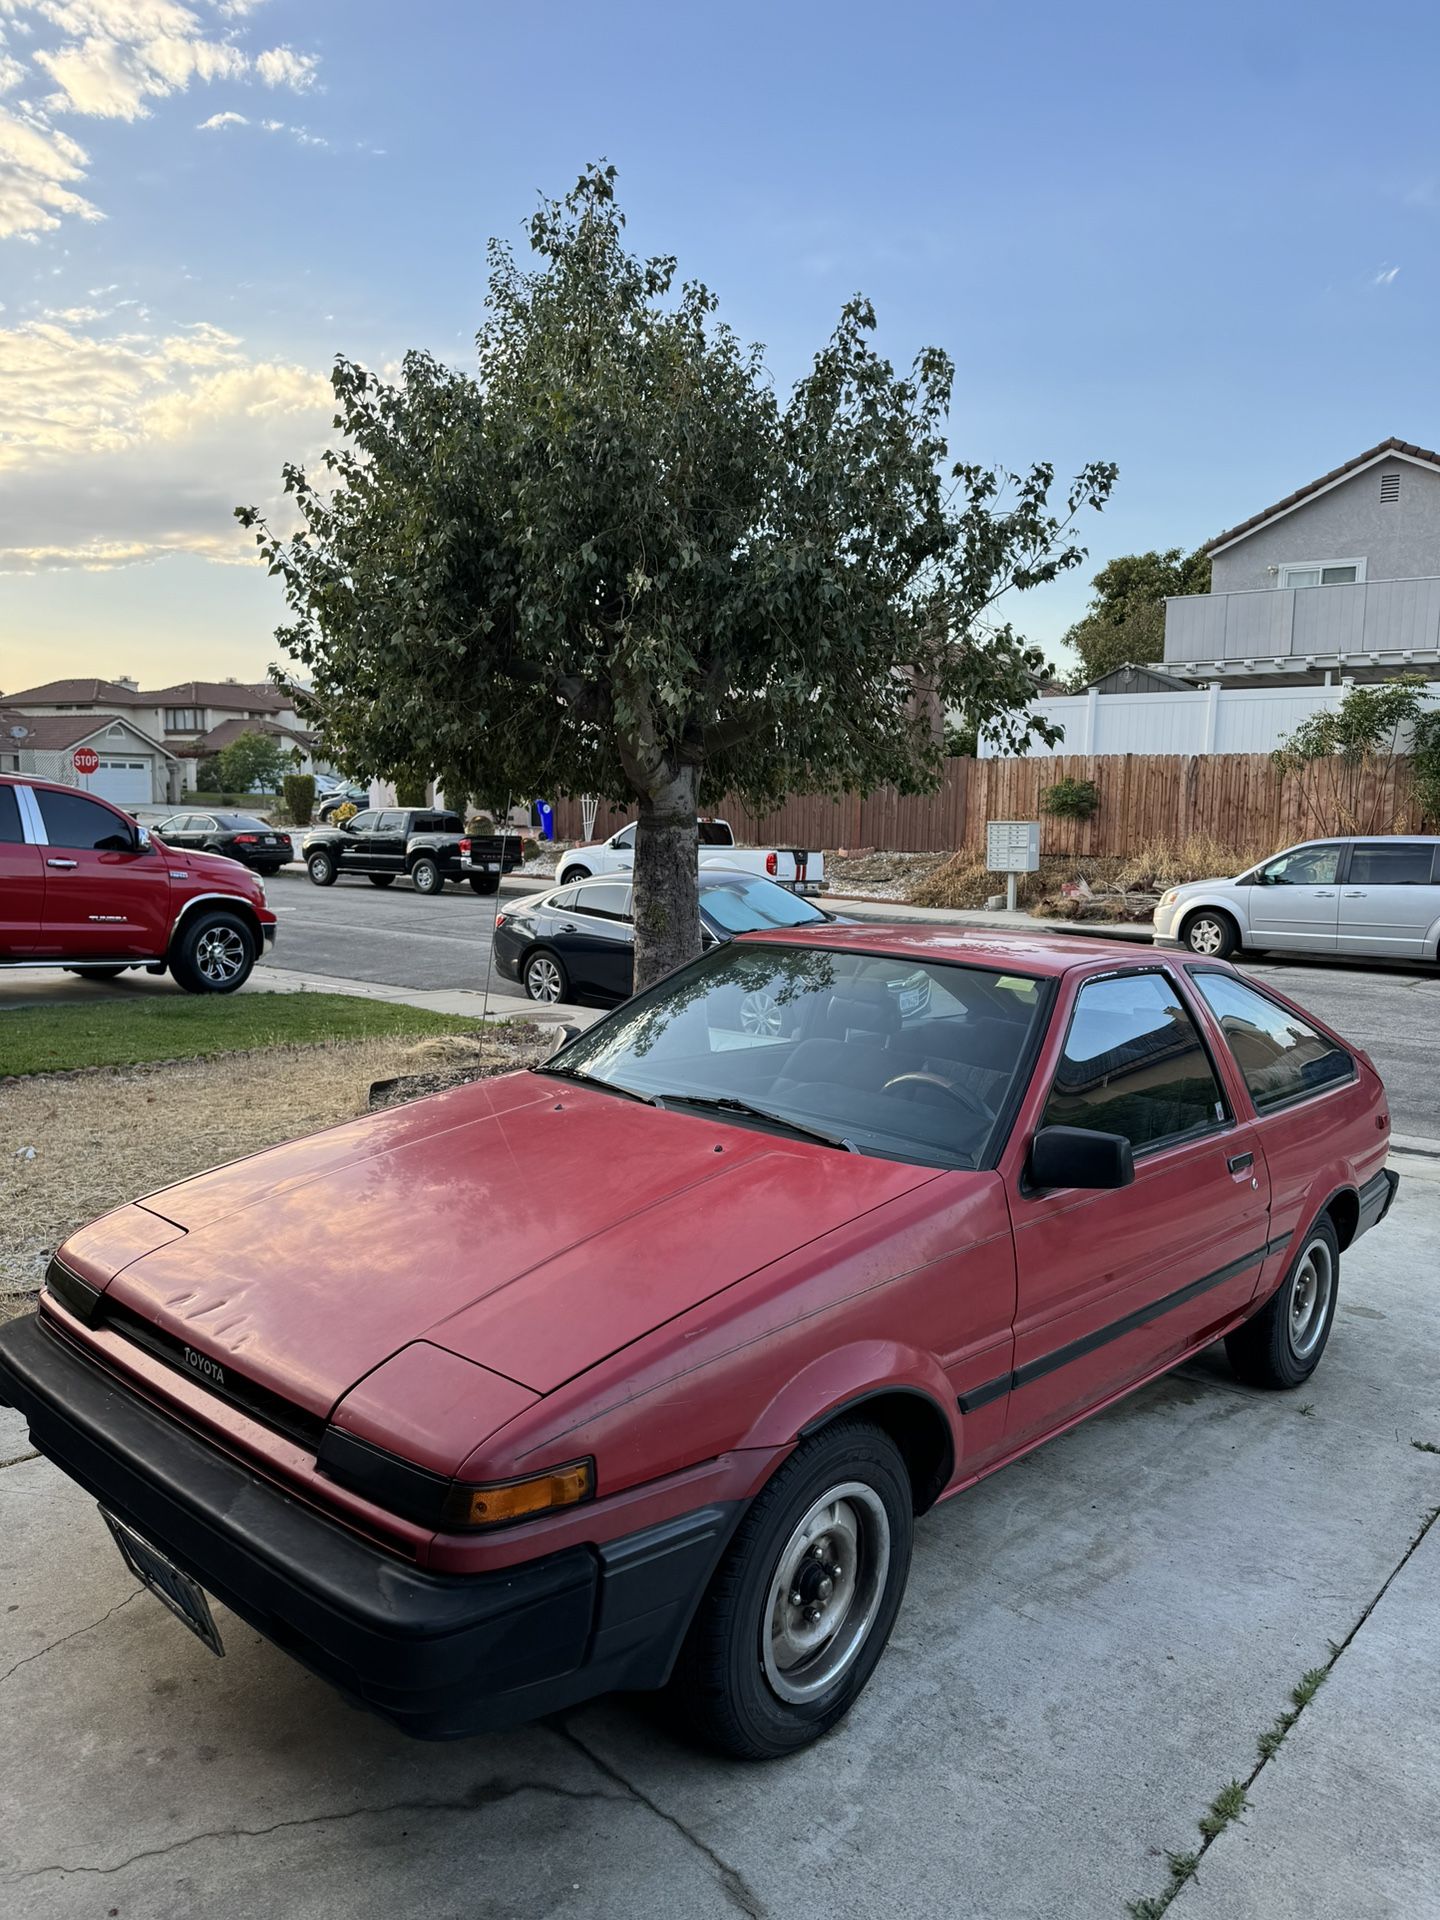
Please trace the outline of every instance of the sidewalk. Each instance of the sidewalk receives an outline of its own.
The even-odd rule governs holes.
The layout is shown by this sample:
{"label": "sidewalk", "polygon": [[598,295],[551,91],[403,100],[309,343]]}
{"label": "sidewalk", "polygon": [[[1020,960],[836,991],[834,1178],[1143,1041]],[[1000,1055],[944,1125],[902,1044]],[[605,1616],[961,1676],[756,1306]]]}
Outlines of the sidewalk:
{"label": "sidewalk", "polygon": [[1047,922],[1024,911],[934,908],[829,892],[818,898],[817,903],[844,916],[897,923],[929,923],[1036,934],[1053,933],[1108,938],[1149,944],[1152,938],[1150,925],[1094,922]]}

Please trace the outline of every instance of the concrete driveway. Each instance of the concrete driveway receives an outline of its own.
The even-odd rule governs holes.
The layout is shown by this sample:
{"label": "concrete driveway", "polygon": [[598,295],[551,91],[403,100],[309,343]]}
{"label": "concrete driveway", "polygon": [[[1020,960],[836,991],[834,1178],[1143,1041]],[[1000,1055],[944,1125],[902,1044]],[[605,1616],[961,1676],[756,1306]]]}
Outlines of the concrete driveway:
{"label": "concrete driveway", "polygon": [[[420,1912],[437,1920],[541,1916],[733,1920],[734,1915],[1092,1920],[1168,1887],[1166,1855],[1198,1848],[1197,1820],[1228,1781],[1244,1784],[1250,1808],[1210,1849],[1174,1907],[1175,1920],[1434,1914],[1440,1867],[1434,1647],[1440,1639],[1440,1529],[1423,1534],[1439,1498],[1440,1430],[1440,1161],[1407,1158],[1393,1217],[1345,1259],[1337,1329],[1319,1374],[1296,1395],[1241,1390],[1211,1353],[941,1508],[922,1524],[910,1589],[890,1650],[854,1715],[814,1751],[763,1769],[733,1767],[679,1746],[637,1703],[603,1702],[534,1729],[442,1747],[416,1746],[356,1712],[221,1610],[229,1657],[217,1662],[127,1576],[89,1499],[40,1458],[0,1469],[0,1902],[9,1920],[144,1916],[146,1920],[360,1920]],[[1275,1757],[1257,1771],[1256,1741],[1313,1667],[1334,1669]],[[0,1413],[0,1461],[27,1452],[16,1417]]]}

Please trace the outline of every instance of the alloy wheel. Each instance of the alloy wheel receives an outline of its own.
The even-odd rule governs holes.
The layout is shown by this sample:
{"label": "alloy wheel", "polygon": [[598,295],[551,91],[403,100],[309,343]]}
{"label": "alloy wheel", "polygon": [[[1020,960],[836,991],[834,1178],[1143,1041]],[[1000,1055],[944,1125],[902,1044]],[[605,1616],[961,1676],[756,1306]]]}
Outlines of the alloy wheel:
{"label": "alloy wheel", "polygon": [[1219,922],[1207,915],[1192,922],[1188,936],[1188,945],[1193,952],[1209,957],[1219,954],[1225,945],[1225,933]]}
{"label": "alloy wheel", "polygon": [[195,952],[195,968],[206,982],[216,987],[228,985],[242,974],[247,960],[246,946],[242,936],[235,928],[218,926],[203,931],[197,942]]}
{"label": "alloy wheel", "polygon": [[559,970],[553,960],[543,955],[532,960],[526,971],[526,990],[532,999],[552,1005],[561,998],[561,980]]}

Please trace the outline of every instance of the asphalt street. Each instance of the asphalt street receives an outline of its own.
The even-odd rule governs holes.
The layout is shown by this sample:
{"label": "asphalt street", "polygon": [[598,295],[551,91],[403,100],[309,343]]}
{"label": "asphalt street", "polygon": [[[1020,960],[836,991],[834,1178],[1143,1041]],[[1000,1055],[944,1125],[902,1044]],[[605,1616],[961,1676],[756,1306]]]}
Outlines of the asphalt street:
{"label": "asphalt street", "polygon": [[[484,988],[495,909],[550,885],[546,879],[508,877],[497,900],[454,889],[431,899],[416,895],[404,881],[382,891],[359,879],[347,879],[328,889],[316,888],[298,868],[267,881],[268,896],[281,924],[272,964],[280,968],[415,989]],[[1369,968],[1348,962],[1245,960],[1240,964],[1316,1013],[1372,1056],[1390,1092],[1393,1128],[1401,1134],[1440,1140],[1440,969],[1417,974],[1398,968]],[[492,973],[489,984],[497,1000],[514,1001],[520,989]],[[885,918],[912,918],[899,908]],[[884,909],[866,907],[867,918]]]}

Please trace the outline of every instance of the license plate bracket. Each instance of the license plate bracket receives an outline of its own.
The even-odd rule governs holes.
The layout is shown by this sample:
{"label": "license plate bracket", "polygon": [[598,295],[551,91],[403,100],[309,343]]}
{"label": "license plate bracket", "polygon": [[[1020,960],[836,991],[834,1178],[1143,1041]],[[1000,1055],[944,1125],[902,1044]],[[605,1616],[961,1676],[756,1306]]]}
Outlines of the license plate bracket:
{"label": "license plate bracket", "polygon": [[102,1507],[100,1511],[129,1570],[164,1606],[218,1657],[224,1656],[224,1647],[210,1609],[209,1600],[203,1589],[140,1533]]}

